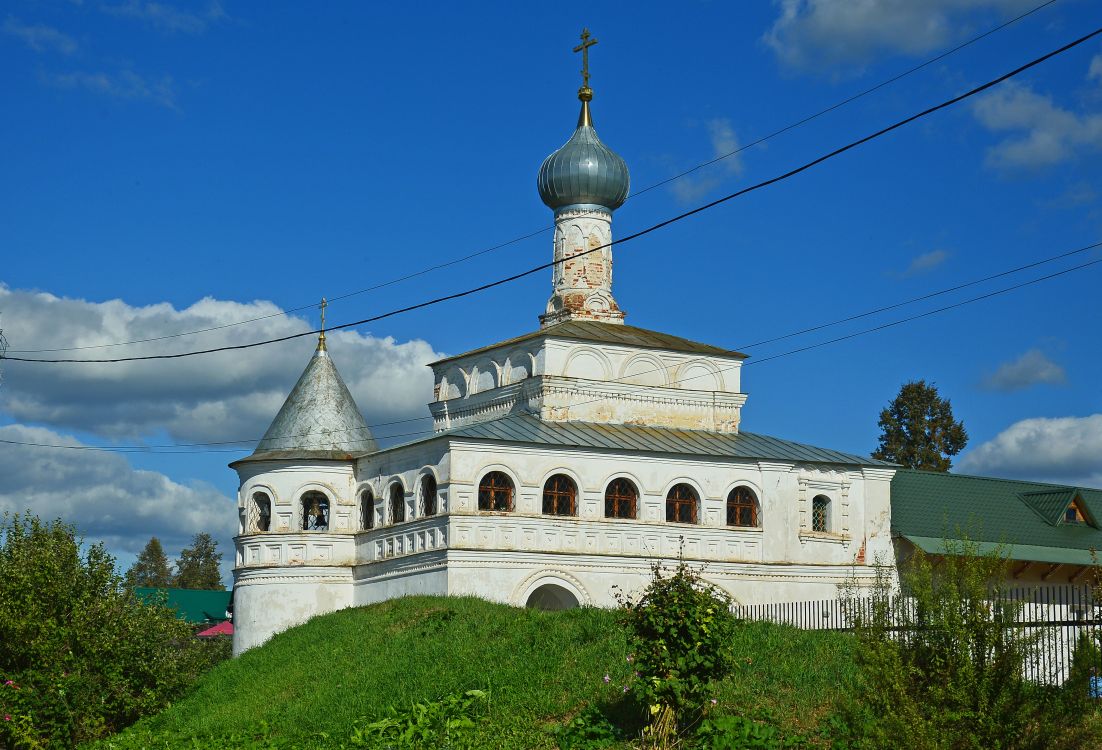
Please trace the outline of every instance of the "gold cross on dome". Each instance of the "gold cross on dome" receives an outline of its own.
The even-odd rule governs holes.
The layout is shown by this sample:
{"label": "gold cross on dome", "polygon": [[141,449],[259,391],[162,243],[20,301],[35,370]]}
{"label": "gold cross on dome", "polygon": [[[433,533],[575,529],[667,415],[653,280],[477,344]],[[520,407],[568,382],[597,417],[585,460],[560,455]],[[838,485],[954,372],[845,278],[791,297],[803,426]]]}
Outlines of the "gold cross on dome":
{"label": "gold cross on dome", "polygon": [[320,304],[320,312],[321,328],[321,332],[324,333],[325,329],[325,313],[327,305],[328,304],[326,298],[323,297]]}
{"label": "gold cross on dome", "polygon": [[582,69],[583,81],[583,88],[589,89],[589,78],[590,76],[588,62],[588,48],[598,43],[598,40],[592,38],[587,28],[583,28],[583,31],[580,36],[582,43],[573,49],[574,53],[581,52],[583,57],[583,65]]}

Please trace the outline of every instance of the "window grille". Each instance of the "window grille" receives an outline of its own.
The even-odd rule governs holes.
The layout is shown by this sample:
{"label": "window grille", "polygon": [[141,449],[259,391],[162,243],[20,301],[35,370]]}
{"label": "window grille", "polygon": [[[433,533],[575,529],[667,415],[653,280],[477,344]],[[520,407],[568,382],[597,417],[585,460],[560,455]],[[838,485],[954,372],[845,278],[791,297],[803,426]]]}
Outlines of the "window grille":
{"label": "window grille", "polygon": [[390,515],[392,524],[406,521],[405,491],[400,483],[394,483],[390,489]]}
{"label": "window grille", "polygon": [[620,478],[610,483],[605,494],[605,516],[611,518],[622,518],[631,519],[636,518],[638,493],[633,483],[626,479]]}
{"label": "window grille", "polygon": [[513,510],[514,489],[512,481],[504,473],[497,471],[486,473],[479,484],[478,499],[478,509],[485,511],[501,511],[505,512]]}
{"label": "window grille", "polygon": [[672,522],[697,524],[698,496],[693,488],[686,484],[676,484],[668,493],[666,503],[666,520]]}
{"label": "window grille", "polygon": [[257,519],[256,530],[261,533],[270,531],[271,513],[271,501],[268,495],[262,492],[258,492],[253,494],[253,499],[257,514]]}
{"label": "window grille", "polygon": [[361,529],[368,530],[374,527],[374,499],[373,494],[370,490],[366,490],[361,493],[360,505],[361,519]]}
{"label": "window grille", "polygon": [[755,527],[759,526],[758,515],[758,504],[753,492],[748,487],[740,486],[732,490],[727,499],[727,524],[731,526],[746,527]]}
{"label": "window grille", "polygon": [[576,499],[577,491],[574,482],[567,476],[560,474],[551,477],[544,486],[543,499],[543,514],[550,515],[571,516],[576,515]]}
{"label": "window grille", "polygon": [[427,475],[422,478],[421,485],[421,491],[424,516],[431,516],[437,514],[437,484],[434,477],[430,475]]}
{"label": "window grille", "polygon": [[304,494],[301,500],[303,512],[302,517],[302,530],[325,531],[329,529],[329,514],[330,510],[328,497],[321,492],[311,491]]}
{"label": "window grille", "polygon": [[827,532],[829,529],[829,517],[830,499],[824,496],[820,495],[813,498],[812,507],[812,530],[816,532]]}

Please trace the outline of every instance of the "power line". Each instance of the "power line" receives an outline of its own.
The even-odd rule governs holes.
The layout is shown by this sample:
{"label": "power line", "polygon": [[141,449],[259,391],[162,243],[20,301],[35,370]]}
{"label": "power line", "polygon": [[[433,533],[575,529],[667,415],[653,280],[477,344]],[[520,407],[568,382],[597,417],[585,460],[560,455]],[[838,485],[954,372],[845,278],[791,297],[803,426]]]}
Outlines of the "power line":
{"label": "power line", "polygon": [[[874,326],[854,332],[745,363],[717,369],[717,373],[729,371],[779,359],[884,330],[1006,294],[1038,283],[1056,278],[1097,265],[1102,263],[1102,257],[1065,269],[907,317]],[[221,449],[215,448],[185,451],[171,450],[154,450],[155,446],[70,446],[16,441],[0,439],[0,443],[13,445],[62,449],[128,453],[185,453],[240,452],[240,449]],[[383,439],[433,434],[436,430],[423,430],[386,436]],[[713,374],[709,372],[673,380],[666,386],[683,383]],[[603,400],[599,398],[570,404],[570,409]],[[189,445],[218,445],[219,443],[197,443],[193,444],[176,444],[162,447],[176,448]],[[657,368],[625,377],[632,377],[661,371]],[[619,378],[609,381],[599,381],[603,384],[625,379]]]}
{"label": "power line", "polygon": [[[785,180],[924,117],[954,105],[1018,75],[1101,34],[1102,27],[962,94],[910,116],[782,174],[734,192],[619,239],[572,255],[570,260],[617,245],[621,245],[739,197]],[[320,329],[245,344],[230,345],[189,352],[114,358],[86,359],[48,359],[4,356],[7,360],[40,363],[112,363],[174,359],[220,352],[242,350],[319,334]],[[351,328],[475,294],[515,281],[554,266],[557,261],[551,261],[498,280],[359,320],[330,327],[329,331]]]}
{"label": "power line", "polygon": [[[735,346],[735,350],[745,350],[806,334],[941,296],[1033,268],[1077,255],[1102,246],[1102,242],[1097,242],[1082,247],[988,275],[983,277],[891,304],[753,343]],[[161,445],[116,446],[120,452],[130,451],[143,452],[159,449],[166,449],[240,445],[260,442],[261,438],[247,438],[232,440],[194,443],[177,443]],[[344,432],[357,432],[432,419],[431,414],[418,417],[368,424],[361,428],[350,428]],[[621,382],[627,379],[660,371],[654,369],[627,376],[623,376],[602,382],[610,383]],[[274,435],[278,439],[305,437],[312,433]],[[423,434],[421,432],[383,436],[384,439],[412,434]],[[340,442],[354,442],[355,438]],[[63,446],[76,449],[81,446]]]}
{"label": "power line", "polygon": [[[1056,0],[1047,1],[938,55],[826,108],[772,132],[740,147],[694,166],[676,175],[629,194],[629,198],[644,194],[754,147],[836,110],[923,69],[1004,29],[1056,2]],[[26,350],[13,348],[12,352],[25,354],[58,352],[108,348],[160,341],[210,332],[261,321],[316,307],[315,302],[279,312],[230,323],[166,335],[105,344]],[[546,227],[490,247],[358,290],[327,298],[329,302],[338,301],[413,279],[484,255],[550,231],[554,227]]]}

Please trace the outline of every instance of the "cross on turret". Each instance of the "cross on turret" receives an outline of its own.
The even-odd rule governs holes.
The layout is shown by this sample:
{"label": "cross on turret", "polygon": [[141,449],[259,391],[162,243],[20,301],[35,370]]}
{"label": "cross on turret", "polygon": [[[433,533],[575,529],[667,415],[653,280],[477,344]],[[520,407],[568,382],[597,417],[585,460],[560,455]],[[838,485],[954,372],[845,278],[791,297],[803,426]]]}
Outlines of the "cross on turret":
{"label": "cross on turret", "polygon": [[598,40],[592,38],[587,28],[583,28],[583,31],[580,36],[582,43],[573,49],[574,53],[582,52],[583,64],[581,72],[583,76],[583,85],[579,90],[579,97],[586,101],[592,98],[592,90],[590,89],[589,82],[590,75],[588,61],[588,48],[598,43]]}

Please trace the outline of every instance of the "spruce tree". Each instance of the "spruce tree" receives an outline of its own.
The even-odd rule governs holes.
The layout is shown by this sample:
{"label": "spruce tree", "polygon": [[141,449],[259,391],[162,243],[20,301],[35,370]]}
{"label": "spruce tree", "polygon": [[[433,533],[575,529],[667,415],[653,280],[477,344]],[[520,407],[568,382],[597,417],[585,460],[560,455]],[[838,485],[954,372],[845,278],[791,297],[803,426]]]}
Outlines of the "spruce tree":
{"label": "spruce tree", "polygon": [[936,387],[921,380],[905,383],[894,400],[880,413],[879,424],[882,431],[878,447],[872,454],[874,458],[895,462],[909,468],[945,472],[951,467],[951,457],[959,453],[967,444],[968,436],[962,422],[955,420],[949,400],[941,398]]}
{"label": "spruce tree", "polygon": [[200,532],[195,535],[191,546],[183,549],[176,564],[175,586],[179,588],[207,590],[223,590],[220,568],[222,554],[216,551],[217,543],[207,532]]}
{"label": "spruce tree", "polygon": [[158,538],[153,536],[139,555],[136,561],[128,570],[126,574],[126,585],[131,588],[142,587],[151,587],[162,588],[171,586],[173,577],[169,561]]}

